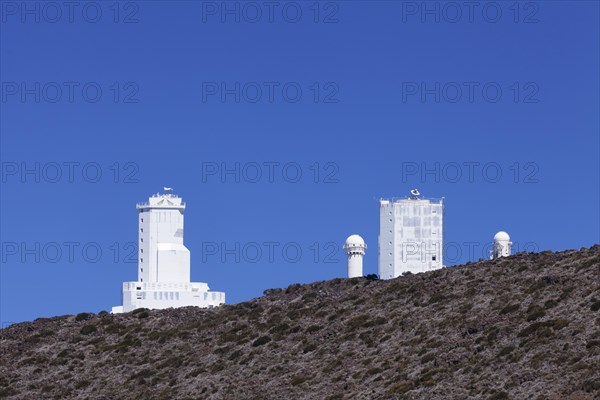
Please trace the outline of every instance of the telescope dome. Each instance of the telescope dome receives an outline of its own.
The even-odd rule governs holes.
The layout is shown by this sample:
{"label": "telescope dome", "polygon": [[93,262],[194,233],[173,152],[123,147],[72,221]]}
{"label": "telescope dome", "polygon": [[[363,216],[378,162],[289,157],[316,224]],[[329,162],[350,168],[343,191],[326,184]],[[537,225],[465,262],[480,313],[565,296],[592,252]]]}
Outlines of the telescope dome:
{"label": "telescope dome", "polygon": [[500,231],[494,235],[494,241],[510,241],[510,237],[507,233],[503,231]]}
{"label": "telescope dome", "polygon": [[349,236],[346,241],[346,245],[363,246],[365,245],[365,243],[364,239],[360,236],[356,234],[352,234],[354,235]]}

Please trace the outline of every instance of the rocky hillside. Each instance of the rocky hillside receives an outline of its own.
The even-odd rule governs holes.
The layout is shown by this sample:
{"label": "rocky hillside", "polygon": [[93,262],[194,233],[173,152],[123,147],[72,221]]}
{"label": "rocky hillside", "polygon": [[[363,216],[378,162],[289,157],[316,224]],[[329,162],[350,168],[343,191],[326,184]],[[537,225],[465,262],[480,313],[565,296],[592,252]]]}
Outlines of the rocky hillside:
{"label": "rocky hillside", "polygon": [[155,311],[140,310],[120,315],[82,313],[14,325],[1,331],[0,397],[12,399],[182,399],[476,399],[600,399],[600,245],[587,250],[522,254],[503,259],[476,263],[387,281],[369,281],[362,278],[334,280],[265,291],[263,298],[210,310],[190,308]]}

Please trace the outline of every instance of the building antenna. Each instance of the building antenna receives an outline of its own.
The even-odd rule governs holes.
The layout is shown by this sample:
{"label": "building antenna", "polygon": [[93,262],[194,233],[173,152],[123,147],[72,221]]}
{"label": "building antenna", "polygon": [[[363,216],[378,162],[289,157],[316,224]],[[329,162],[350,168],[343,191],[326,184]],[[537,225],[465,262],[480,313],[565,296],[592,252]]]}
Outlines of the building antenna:
{"label": "building antenna", "polygon": [[420,195],[420,194],[419,190],[415,188],[410,191],[411,195],[411,199],[418,199]]}

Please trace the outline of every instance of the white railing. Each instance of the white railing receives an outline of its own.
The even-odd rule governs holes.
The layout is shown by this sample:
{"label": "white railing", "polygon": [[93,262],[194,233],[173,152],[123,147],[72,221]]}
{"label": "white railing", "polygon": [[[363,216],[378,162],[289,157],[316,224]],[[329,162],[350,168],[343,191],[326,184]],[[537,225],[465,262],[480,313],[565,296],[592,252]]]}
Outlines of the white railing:
{"label": "white railing", "polygon": [[185,208],[186,204],[185,202],[181,202],[180,204],[168,205],[170,204],[150,204],[149,202],[145,202],[143,203],[136,203],[136,208],[150,208],[148,207],[157,208]]}
{"label": "white railing", "polygon": [[[438,198],[431,198],[419,196],[419,197],[414,200],[427,200],[431,202],[429,203],[436,204],[442,204],[445,199],[444,197]],[[385,201],[389,201],[390,203],[394,203],[398,201],[400,201],[409,200],[414,199],[409,196],[405,197],[394,197],[386,199],[381,197],[380,202],[381,200]]]}

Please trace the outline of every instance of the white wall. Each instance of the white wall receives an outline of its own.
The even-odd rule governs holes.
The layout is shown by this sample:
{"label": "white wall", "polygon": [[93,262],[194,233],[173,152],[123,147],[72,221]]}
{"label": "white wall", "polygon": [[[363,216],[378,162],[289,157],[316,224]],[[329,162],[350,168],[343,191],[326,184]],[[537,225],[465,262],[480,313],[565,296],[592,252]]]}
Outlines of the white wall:
{"label": "white wall", "polygon": [[[173,277],[180,280],[182,276],[182,269],[188,269],[188,283],[190,263],[189,250],[183,246],[183,209],[142,208],[139,213],[139,256],[138,279],[143,282],[155,282],[169,280],[169,269],[174,267]],[[164,255],[159,258],[159,245],[170,244],[179,245],[175,250],[175,255]],[[176,260],[186,264],[175,265]],[[166,250],[168,246],[162,246],[162,250]],[[160,260],[167,264],[160,265]]]}
{"label": "white wall", "polygon": [[507,257],[511,255],[512,251],[511,246],[512,248],[512,242],[508,241],[494,241],[492,250],[492,254],[491,258],[493,259],[501,257]]}
{"label": "white wall", "polygon": [[401,200],[389,201],[385,200],[380,202],[379,266],[379,274],[381,279],[389,279],[397,277],[405,272],[418,273],[443,268],[443,202],[426,199],[399,199]]}
{"label": "white wall", "polygon": [[348,278],[363,277],[363,255],[361,254],[356,253],[348,255]]}
{"label": "white wall", "polygon": [[125,282],[123,285],[123,305],[121,310],[117,307],[113,307],[113,312],[128,312],[139,308],[160,309],[190,306],[205,307],[217,306],[225,303],[225,293],[209,291],[208,285],[202,282],[194,283],[181,284],[173,283],[155,283]]}
{"label": "white wall", "polygon": [[163,243],[158,243],[157,248],[157,264],[158,268],[157,279],[158,282],[190,282],[190,252],[183,244]]}
{"label": "white wall", "polygon": [[123,292],[123,307],[122,312],[128,312],[138,308],[159,309],[183,307],[187,306],[208,307],[215,307],[225,303],[225,293],[212,291],[204,292],[182,291],[168,291],[129,291]]}

